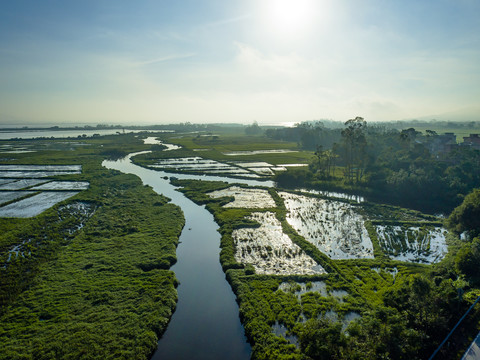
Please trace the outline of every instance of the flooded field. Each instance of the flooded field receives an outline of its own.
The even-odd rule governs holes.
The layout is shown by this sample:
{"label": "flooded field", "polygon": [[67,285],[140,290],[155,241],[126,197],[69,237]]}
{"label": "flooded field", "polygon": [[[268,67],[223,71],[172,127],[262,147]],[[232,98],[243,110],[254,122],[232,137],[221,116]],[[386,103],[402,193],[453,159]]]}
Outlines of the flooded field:
{"label": "flooded field", "polygon": [[225,174],[229,174],[233,176],[250,177],[260,177],[271,176],[280,171],[286,171],[288,166],[306,166],[306,164],[296,164],[274,165],[267,162],[243,162],[239,161],[231,162],[220,162],[215,160],[207,159],[197,156],[192,157],[174,158],[160,159],[149,167],[175,171],[210,174],[214,173]]}
{"label": "flooded field", "polygon": [[260,227],[256,228],[241,228],[233,231],[232,236],[235,246],[235,259],[242,264],[252,264],[258,274],[281,275],[306,274],[312,275],[325,273],[325,270],[319,265],[289,238],[283,231],[281,224],[272,212],[255,212],[246,218],[260,223]]}
{"label": "flooded field", "polygon": [[328,197],[342,199],[355,201],[359,203],[365,202],[365,198],[361,196],[343,193],[328,191],[304,189],[299,190],[304,193],[313,194]]}
{"label": "flooded field", "polygon": [[67,174],[80,174],[82,169],[81,165],[0,165],[0,217],[5,217],[26,218],[35,216],[58,203],[67,199],[75,195],[80,191],[88,189],[89,182],[65,181],[51,181],[48,177]]}
{"label": "flooded field", "polygon": [[267,154],[286,153],[290,153],[299,152],[296,150],[278,149],[274,149],[272,150],[265,150],[245,151],[238,151],[224,152],[223,155],[232,156],[245,156],[252,155]]}
{"label": "flooded field", "polygon": [[84,190],[88,189],[89,185],[89,182],[85,182],[65,181],[53,181],[40,185],[32,187],[31,190]]}
{"label": "flooded field", "polygon": [[251,173],[248,169],[241,168],[233,165],[199,157],[186,157],[182,158],[170,158],[157,160],[157,162],[149,167],[154,168],[163,169],[169,171],[176,171],[203,174],[228,174],[233,176],[250,177],[259,177],[259,175]]}
{"label": "flooded field", "polygon": [[276,206],[275,202],[267,190],[258,189],[252,188],[244,188],[236,186],[231,186],[229,188],[208,193],[208,195],[213,198],[229,197],[234,196],[234,201],[228,203],[223,207],[228,208],[270,208]]}
{"label": "flooded field", "polygon": [[69,192],[65,191],[59,192],[52,191],[50,192],[44,192],[34,196],[0,207],[0,217],[7,217],[26,218],[35,216],[41,213],[47,209],[58,203],[76,195],[79,192]]}
{"label": "flooded field", "polygon": [[337,201],[327,200],[292,194],[285,192],[279,193],[284,200],[287,211],[287,221],[297,232],[332,259],[350,259],[373,258],[373,245],[364,224],[364,220],[362,216],[356,212],[354,207],[349,204]]}
{"label": "flooded field", "polygon": [[420,227],[392,226],[377,225],[376,228],[377,237],[383,250],[393,259],[402,261],[406,261],[420,263],[436,263],[443,259],[448,251],[445,237],[446,229],[439,227],[434,227],[421,229]]}
{"label": "flooded field", "polygon": [[0,185],[0,190],[19,190],[42,184],[48,181],[49,180],[43,179],[10,179],[10,181],[6,181],[4,184]]}
{"label": "flooded field", "polygon": [[10,165],[6,165],[0,164],[0,171],[70,171],[81,172],[83,166],[79,165]]}
{"label": "flooded field", "polygon": [[36,192],[32,191],[1,191],[0,194],[0,205],[7,203],[16,199],[19,199],[28,195],[34,194]]}

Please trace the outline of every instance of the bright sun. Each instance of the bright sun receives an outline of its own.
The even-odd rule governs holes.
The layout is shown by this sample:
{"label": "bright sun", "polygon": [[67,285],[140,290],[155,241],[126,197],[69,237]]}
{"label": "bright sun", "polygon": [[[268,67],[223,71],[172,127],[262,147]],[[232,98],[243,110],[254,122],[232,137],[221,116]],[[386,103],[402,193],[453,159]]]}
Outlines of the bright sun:
{"label": "bright sun", "polygon": [[307,27],[311,25],[314,16],[315,0],[268,0],[265,8],[267,21],[270,28],[276,32],[285,35],[294,35],[302,33]]}

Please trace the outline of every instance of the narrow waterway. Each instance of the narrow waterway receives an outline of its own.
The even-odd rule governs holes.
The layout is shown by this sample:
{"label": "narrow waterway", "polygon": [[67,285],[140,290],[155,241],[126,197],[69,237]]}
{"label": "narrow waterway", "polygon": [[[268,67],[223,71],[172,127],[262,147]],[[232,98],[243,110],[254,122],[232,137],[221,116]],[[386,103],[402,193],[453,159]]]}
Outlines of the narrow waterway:
{"label": "narrow waterway", "polygon": [[[238,314],[238,306],[235,301],[235,296],[226,280],[219,262],[220,235],[217,231],[218,227],[212,216],[203,206],[199,206],[188,199],[164,178],[165,173],[142,168],[131,163],[130,158],[140,153],[135,153],[117,161],[104,161],[102,166],[139,176],[145,184],[150,186],[158,193],[169,197],[173,203],[181,207],[185,215],[186,223],[180,238],[180,243],[177,249],[177,262],[172,268],[179,282],[177,308],[165,333],[158,343],[158,348],[152,359],[249,359],[251,348],[246,339]],[[244,181],[218,177],[212,177],[216,180],[223,180],[231,182],[244,182],[254,185],[265,183],[248,180]]]}

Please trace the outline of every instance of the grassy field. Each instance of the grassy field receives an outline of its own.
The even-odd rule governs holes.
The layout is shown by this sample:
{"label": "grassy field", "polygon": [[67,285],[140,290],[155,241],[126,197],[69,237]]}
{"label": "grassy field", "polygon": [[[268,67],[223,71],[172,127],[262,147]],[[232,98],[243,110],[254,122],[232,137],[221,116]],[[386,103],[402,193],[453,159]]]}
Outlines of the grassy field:
{"label": "grassy field", "polygon": [[[312,152],[299,150],[298,144],[291,142],[278,141],[259,135],[252,136],[242,135],[223,134],[219,133],[218,135],[197,135],[172,136],[168,138],[169,142],[182,146],[192,151],[197,156],[208,158],[219,161],[263,161],[268,162],[274,165],[280,164],[297,163],[308,163],[314,156]],[[295,151],[284,153],[267,153],[251,155],[224,155],[232,152],[243,151],[280,150],[284,150]]]}
{"label": "grassy field", "polygon": [[[11,159],[1,162],[12,164],[82,164],[83,174],[61,177],[65,179],[89,181],[89,189],[33,218],[27,219],[0,219],[0,263],[6,266],[0,266],[0,359],[148,359],[156,348],[158,338],[165,330],[176,304],[176,278],[169,268],[176,260],[175,249],[184,223],[181,209],[143,185],[138,178],[105,169],[100,165],[106,154],[142,150],[150,148],[135,138],[128,135],[96,139],[81,139],[84,145],[72,151],[46,150],[34,153],[5,155]],[[59,207],[73,203],[91,204],[95,211],[81,229],[72,231],[76,216],[59,217]],[[15,245],[29,238],[24,256],[18,256],[7,263],[7,252]],[[23,142],[34,149],[39,140]],[[40,146],[56,144],[57,140],[46,140]]]}

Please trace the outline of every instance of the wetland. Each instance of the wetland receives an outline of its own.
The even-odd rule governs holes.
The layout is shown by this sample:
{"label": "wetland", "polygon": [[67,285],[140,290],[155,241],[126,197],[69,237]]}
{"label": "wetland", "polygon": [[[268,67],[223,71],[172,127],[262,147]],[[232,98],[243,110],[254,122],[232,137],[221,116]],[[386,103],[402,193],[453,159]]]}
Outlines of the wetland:
{"label": "wetland", "polygon": [[[194,358],[271,359],[316,359],[322,352],[341,359],[394,357],[422,358],[433,349],[456,320],[455,310],[467,308],[479,293],[475,277],[470,272],[463,254],[474,244],[475,230],[451,226],[451,221],[410,208],[399,207],[396,201],[372,202],[377,195],[366,190],[354,191],[361,183],[333,180],[347,164],[338,163],[330,180],[316,181],[326,174],[318,169],[322,153],[303,149],[300,144],[258,135],[250,136],[220,130],[215,136],[184,133],[137,133],[82,138],[83,146],[65,146],[65,140],[43,139],[4,141],[0,172],[0,270],[1,274],[0,341],[5,349],[2,359],[76,357],[130,359]],[[464,349],[469,337],[456,337],[454,347],[446,350],[448,354]],[[473,329],[480,316],[476,311],[469,319],[464,330]],[[301,176],[295,187],[285,186],[285,178]],[[32,152],[10,153],[12,145]],[[462,229],[463,241],[456,229]],[[322,345],[316,339],[328,339]],[[384,332],[377,332],[379,322]]]}

